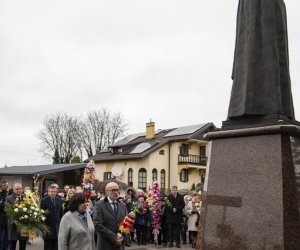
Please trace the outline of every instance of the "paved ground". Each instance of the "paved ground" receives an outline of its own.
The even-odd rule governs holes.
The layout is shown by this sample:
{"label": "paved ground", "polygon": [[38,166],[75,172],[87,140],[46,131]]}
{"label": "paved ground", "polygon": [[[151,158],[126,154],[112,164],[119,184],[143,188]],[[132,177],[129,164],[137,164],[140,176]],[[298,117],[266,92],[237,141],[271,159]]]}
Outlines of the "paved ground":
{"label": "paved ground", "polygon": [[[135,244],[132,244],[131,247],[126,247],[126,250],[153,250],[165,248],[166,247],[160,246],[155,246],[154,244],[150,244],[145,246],[139,246]],[[44,247],[43,240],[39,238],[32,241],[31,240],[31,245],[27,245],[27,250],[43,250],[43,245]],[[194,250],[195,249],[191,248],[189,244],[185,245],[182,245],[182,249]],[[174,247],[172,248],[168,248],[174,250],[178,248]]]}

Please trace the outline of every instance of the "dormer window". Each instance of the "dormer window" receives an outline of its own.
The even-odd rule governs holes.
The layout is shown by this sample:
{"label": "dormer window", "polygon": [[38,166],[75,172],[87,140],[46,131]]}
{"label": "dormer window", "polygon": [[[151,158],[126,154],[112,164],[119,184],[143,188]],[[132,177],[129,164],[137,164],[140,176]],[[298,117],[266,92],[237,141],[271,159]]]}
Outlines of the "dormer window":
{"label": "dormer window", "polygon": [[113,149],[113,154],[117,154],[122,153],[122,148],[120,147],[116,147],[114,148]]}

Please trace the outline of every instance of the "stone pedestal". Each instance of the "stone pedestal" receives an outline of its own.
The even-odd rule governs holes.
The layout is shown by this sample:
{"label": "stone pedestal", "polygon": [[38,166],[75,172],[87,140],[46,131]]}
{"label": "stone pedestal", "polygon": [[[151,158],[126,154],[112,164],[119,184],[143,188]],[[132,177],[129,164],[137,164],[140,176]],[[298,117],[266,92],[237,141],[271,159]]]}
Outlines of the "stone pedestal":
{"label": "stone pedestal", "polygon": [[245,249],[300,249],[300,168],[293,160],[297,158],[297,152],[293,154],[291,143],[291,138],[300,136],[300,127],[293,125],[272,126],[212,132],[206,135],[212,141],[210,158],[208,166],[203,198],[203,206],[201,215],[202,229],[202,242],[197,244],[197,249],[228,249],[232,250]]}

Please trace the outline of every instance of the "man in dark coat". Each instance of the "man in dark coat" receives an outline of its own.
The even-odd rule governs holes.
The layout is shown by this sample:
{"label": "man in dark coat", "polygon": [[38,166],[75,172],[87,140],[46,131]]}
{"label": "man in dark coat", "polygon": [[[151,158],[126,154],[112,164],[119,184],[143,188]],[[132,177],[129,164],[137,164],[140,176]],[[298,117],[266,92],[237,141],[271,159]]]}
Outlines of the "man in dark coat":
{"label": "man in dark coat", "polygon": [[119,192],[119,187],[117,183],[111,182],[106,185],[106,192],[107,196],[102,200],[96,202],[94,213],[94,219],[95,229],[98,234],[98,238],[97,247],[98,250],[124,250],[124,238],[120,235],[117,234],[119,225],[123,220],[127,214],[126,205],[122,202],[118,200]]}
{"label": "man in dark coat", "polygon": [[[26,248],[26,242],[28,238],[29,237],[22,237],[18,231],[17,228],[16,224],[12,223],[11,224],[8,217],[8,237],[10,250],[15,250],[16,248],[17,241],[19,240],[19,249],[21,250],[25,250]],[[12,194],[7,196],[6,200],[6,204],[9,205],[14,205],[17,199],[23,200],[24,196],[22,193],[22,185],[19,183],[15,183],[13,186],[13,192]]]}
{"label": "man in dark coat", "polygon": [[57,250],[58,248],[58,233],[61,219],[63,215],[62,202],[62,200],[56,195],[57,193],[57,186],[53,184],[51,184],[48,188],[48,193],[46,197],[42,198],[41,203],[41,209],[46,210],[48,210],[48,213],[46,217],[45,223],[49,226],[51,230],[51,234],[45,236],[44,239],[44,250]]}
{"label": "man in dark coat", "polygon": [[169,226],[169,247],[173,247],[174,238],[176,241],[176,247],[178,248],[182,247],[180,245],[180,234],[181,224],[183,221],[183,210],[185,206],[183,196],[178,193],[178,189],[177,186],[172,186],[171,190],[171,194],[167,197],[172,206],[168,206],[167,209],[166,217],[166,221]]}
{"label": "man in dark coat", "polygon": [[8,246],[7,224],[7,216],[4,209],[5,207],[5,203],[7,195],[8,191],[7,193],[8,186],[6,181],[2,181],[0,184],[0,250],[7,250]]}

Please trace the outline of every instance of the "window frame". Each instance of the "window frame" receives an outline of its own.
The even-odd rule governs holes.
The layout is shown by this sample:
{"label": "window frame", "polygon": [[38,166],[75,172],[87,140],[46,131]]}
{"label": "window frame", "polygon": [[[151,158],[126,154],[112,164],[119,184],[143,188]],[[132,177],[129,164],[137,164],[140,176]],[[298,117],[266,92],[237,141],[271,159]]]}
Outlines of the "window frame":
{"label": "window frame", "polygon": [[163,168],[160,172],[160,185],[161,189],[165,189],[166,179],[166,172]]}
{"label": "window frame", "polygon": [[128,186],[133,187],[133,170],[134,169],[130,168],[128,170]]}
{"label": "window frame", "polygon": [[156,168],[155,167],[152,171],[152,182],[157,181],[158,177],[158,172]]}
{"label": "window frame", "polygon": [[181,169],[181,171],[179,175],[180,175],[179,180],[180,178],[180,182],[188,182],[189,180],[189,174],[188,169]]}
{"label": "window frame", "polygon": [[138,188],[143,190],[146,191],[147,185],[147,170],[144,168],[140,168],[138,174]]}
{"label": "window frame", "polygon": [[112,174],[112,172],[104,172],[103,175],[103,180],[106,180],[113,179]]}
{"label": "window frame", "polygon": [[182,145],[181,143],[180,150],[180,155],[183,156],[187,156],[189,153],[189,145],[187,143],[183,143]]}

